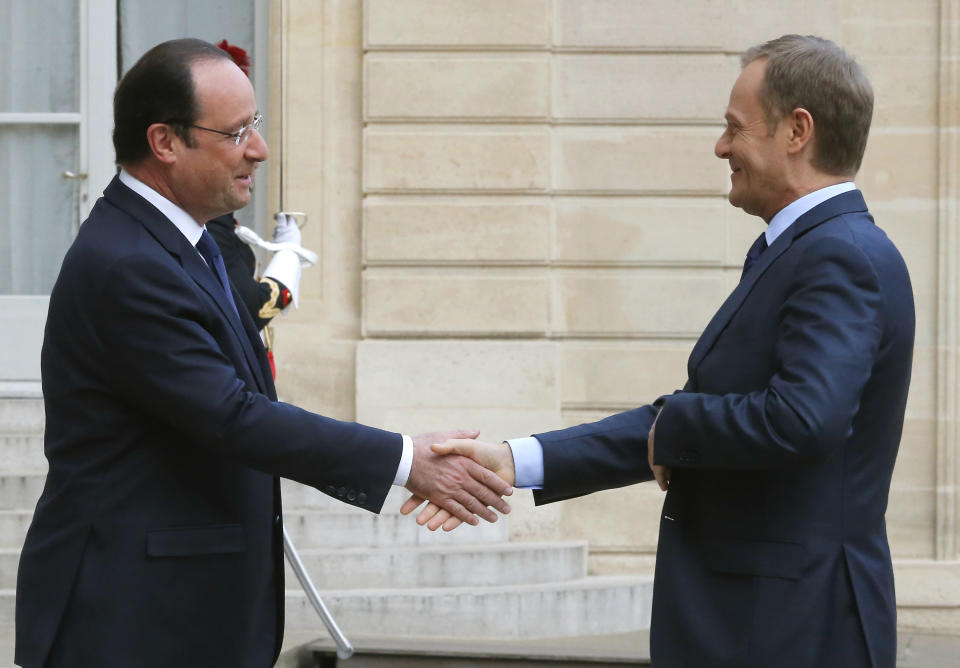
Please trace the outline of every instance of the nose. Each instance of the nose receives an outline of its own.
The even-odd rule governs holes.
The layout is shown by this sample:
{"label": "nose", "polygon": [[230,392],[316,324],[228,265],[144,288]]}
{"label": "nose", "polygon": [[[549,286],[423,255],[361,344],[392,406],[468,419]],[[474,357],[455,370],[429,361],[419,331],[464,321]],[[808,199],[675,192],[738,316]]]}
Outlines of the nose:
{"label": "nose", "polygon": [[268,148],[265,140],[258,129],[252,129],[249,137],[245,143],[245,157],[249,160],[255,162],[261,162],[266,160],[268,156]]}
{"label": "nose", "polygon": [[730,155],[730,142],[728,136],[728,131],[725,130],[718,139],[715,145],[715,156],[722,159],[729,159]]}

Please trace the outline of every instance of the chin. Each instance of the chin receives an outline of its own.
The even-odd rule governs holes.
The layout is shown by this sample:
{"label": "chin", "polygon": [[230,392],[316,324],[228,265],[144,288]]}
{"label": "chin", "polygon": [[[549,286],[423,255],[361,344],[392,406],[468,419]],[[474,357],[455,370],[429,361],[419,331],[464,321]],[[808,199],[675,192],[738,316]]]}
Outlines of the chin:
{"label": "chin", "polygon": [[231,199],[230,203],[232,207],[231,210],[234,211],[243,208],[249,204],[251,199],[249,192],[244,195],[239,195]]}

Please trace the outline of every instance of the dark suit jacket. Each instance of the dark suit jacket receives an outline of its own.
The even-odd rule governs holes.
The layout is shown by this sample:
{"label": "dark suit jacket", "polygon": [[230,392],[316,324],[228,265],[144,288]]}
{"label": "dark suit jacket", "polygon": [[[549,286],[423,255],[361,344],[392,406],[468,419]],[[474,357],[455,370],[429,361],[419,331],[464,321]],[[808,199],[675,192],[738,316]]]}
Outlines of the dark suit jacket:
{"label": "dark suit jacket", "polygon": [[283,621],[283,563],[278,475],[295,479],[371,511],[379,511],[395,474],[401,454],[401,435],[329,419],[277,401],[261,342],[246,310],[232,311],[213,272],[175,226],[146,201],[114,178],[95,207],[66,256],[51,298],[42,353],[42,374],[46,416],[45,450],[50,471],[21,555],[16,604],[16,661],[23,666],[244,666],[268,668],[278,653]]}
{"label": "dark suit jacket", "polygon": [[[889,488],[902,429],[914,338],[914,305],[907,269],[897,249],[874,223],[859,191],[836,195],[799,218],[757,261],[709,324],[690,355],[686,388],[655,403],[663,406],[655,431],[655,462],[673,469],[661,520],[654,590],[651,648],[655,668],[806,668],[826,666],[894,668],[896,617],[893,576],[884,518]],[[544,445],[545,484],[536,501],[543,503],[651,478],[645,441],[658,408],[646,406],[591,424],[537,436]]]}

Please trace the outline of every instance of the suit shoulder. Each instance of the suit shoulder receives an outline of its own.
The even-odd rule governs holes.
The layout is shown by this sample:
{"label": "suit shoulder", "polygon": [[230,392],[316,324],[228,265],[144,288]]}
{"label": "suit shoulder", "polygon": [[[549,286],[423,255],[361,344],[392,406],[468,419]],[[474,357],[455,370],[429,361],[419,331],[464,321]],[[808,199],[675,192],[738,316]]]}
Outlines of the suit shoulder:
{"label": "suit shoulder", "polygon": [[914,301],[908,268],[901,254],[892,241],[866,211],[838,215],[813,228],[796,240],[794,246],[795,256],[793,281],[798,286],[827,277],[839,282],[859,287],[878,296],[884,305],[886,329],[888,333],[896,331],[912,336],[914,317]]}
{"label": "suit shoulder", "polygon": [[890,271],[906,273],[906,265],[899,250],[882,228],[877,225],[872,215],[868,212],[852,212],[838,215],[811,229],[796,241],[798,250],[833,255],[844,255],[861,257],[871,264],[878,273],[885,273]]}
{"label": "suit shoulder", "polygon": [[67,293],[75,298],[82,293],[92,294],[100,292],[119,267],[127,267],[132,273],[145,264],[153,262],[167,263],[174,260],[134,217],[112,205],[104,199],[100,199],[81,226],[77,236],[65,255],[57,280],[51,294],[53,300]]}
{"label": "suit shoulder", "polygon": [[82,224],[77,236],[68,253],[68,257],[74,256],[73,261],[94,262],[99,266],[109,264],[126,256],[164,252],[161,246],[146,229],[143,224],[130,214],[102,199],[97,203],[86,220]]}

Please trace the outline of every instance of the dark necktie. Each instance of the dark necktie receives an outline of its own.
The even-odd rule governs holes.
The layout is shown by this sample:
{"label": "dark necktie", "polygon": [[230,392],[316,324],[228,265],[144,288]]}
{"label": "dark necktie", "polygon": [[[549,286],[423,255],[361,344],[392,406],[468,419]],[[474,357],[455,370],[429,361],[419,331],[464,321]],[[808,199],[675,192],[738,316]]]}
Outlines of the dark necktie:
{"label": "dark necktie", "polygon": [[195,246],[208,265],[216,275],[229,303],[235,312],[239,315],[232,294],[224,263],[219,249],[215,241],[208,231],[204,230],[199,240]]}
{"label": "dark necktie", "polygon": [[753,265],[759,258],[762,253],[767,247],[766,235],[763,232],[752,245],[748,251],[745,260],[741,277],[742,279]]}

